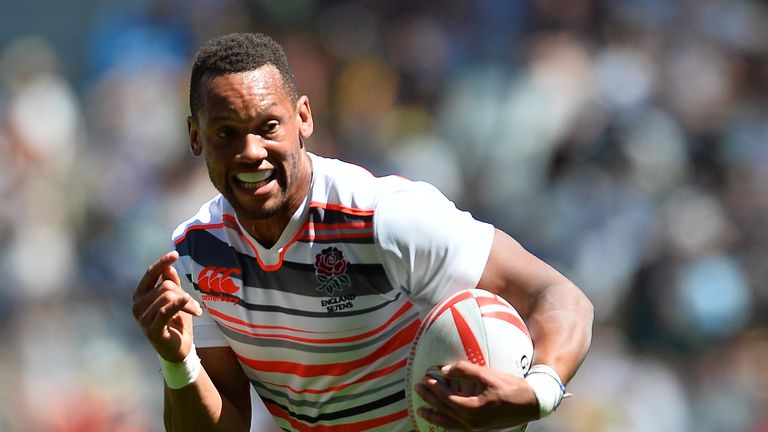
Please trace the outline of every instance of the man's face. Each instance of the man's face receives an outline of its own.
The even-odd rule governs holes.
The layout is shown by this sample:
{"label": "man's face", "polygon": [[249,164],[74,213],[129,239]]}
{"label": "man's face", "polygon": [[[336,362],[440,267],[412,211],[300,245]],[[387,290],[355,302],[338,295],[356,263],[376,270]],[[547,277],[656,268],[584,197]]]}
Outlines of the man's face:
{"label": "man's face", "polygon": [[311,170],[301,141],[312,134],[312,120],[308,99],[303,96],[293,103],[277,69],[269,64],[256,70],[204,78],[199,85],[200,111],[196,122],[190,118],[188,122],[191,147],[194,155],[204,154],[212,183],[233,206],[240,221],[261,221],[276,216],[287,221],[306,196],[311,176]]}

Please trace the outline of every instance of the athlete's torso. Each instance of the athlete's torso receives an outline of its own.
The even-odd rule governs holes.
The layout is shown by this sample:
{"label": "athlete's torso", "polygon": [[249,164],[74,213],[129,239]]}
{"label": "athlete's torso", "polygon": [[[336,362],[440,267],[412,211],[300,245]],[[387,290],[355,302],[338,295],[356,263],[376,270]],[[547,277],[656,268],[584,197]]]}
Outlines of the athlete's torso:
{"label": "athlete's torso", "polygon": [[[240,227],[230,205],[220,196],[211,201],[196,217],[179,227],[174,234],[184,286],[206,307],[206,319],[195,323],[196,344],[226,344],[234,350],[253,385],[280,426],[292,430],[411,430],[404,395],[404,372],[408,353],[425,308],[409,298],[411,293],[397,282],[392,265],[385,263],[389,252],[381,248],[377,236],[377,202],[385,194],[414,187],[414,183],[398,177],[376,178],[359,167],[313,155],[313,180],[309,196],[273,249],[264,249]],[[210,333],[213,321],[219,341],[204,341],[206,332]]]}

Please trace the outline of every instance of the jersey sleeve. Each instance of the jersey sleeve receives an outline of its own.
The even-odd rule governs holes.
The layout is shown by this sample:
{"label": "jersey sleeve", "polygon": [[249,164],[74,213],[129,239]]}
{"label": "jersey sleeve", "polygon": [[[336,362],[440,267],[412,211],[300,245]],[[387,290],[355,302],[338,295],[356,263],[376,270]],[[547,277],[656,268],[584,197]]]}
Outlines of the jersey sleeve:
{"label": "jersey sleeve", "polygon": [[229,346],[222,332],[210,314],[201,298],[200,292],[194,289],[192,282],[193,273],[192,269],[191,260],[188,255],[180,255],[179,259],[173,264],[180,278],[182,289],[188,293],[201,305],[202,311],[202,316],[193,316],[193,335],[195,346],[199,348],[212,347]]}
{"label": "jersey sleeve", "polygon": [[377,204],[374,218],[377,240],[380,246],[385,270],[393,286],[402,287],[409,292],[412,298],[434,304],[456,291],[476,287],[485,268],[492,244],[494,229],[492,225],[476,220],[470,213],[457,209],[455,205],[434,187],[426,183],[416,182],[414,187],[387,194]]}

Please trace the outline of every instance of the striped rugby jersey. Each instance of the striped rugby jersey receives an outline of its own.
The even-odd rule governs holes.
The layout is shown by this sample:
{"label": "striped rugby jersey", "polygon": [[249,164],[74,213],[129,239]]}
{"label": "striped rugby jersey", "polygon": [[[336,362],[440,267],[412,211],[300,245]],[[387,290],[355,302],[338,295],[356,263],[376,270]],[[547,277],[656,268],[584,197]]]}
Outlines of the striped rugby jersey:
{"label": "striped rugby jersey", "polygon": [[393,176],[377,178],[361,167],[311,154],[313,177],[309,194],[273,248],[264,248],[239,225],[231,205],[220,195],[203,205],[197,214],[174,230],[173,243],[181,258],[175,264],[185,290],[203,305],[203,316],[194,318],[195,344],[199,347],[230,346],[270,413],[284,430],[306,431],[411,430],[404,393],[404,374],[407,355],[421,320],[433,305],[453,292],[476,286],[487,260],[493,237],[493,226],[475,220],[469,213],[460,211],[433,186]]}

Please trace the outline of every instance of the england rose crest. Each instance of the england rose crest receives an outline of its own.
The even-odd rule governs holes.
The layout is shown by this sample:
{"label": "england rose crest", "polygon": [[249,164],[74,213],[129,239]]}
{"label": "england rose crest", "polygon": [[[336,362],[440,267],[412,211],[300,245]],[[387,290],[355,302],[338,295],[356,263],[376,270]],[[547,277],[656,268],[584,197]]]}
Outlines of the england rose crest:
{"label": "england rose crest", "polygon": [[316,288],[320,291],[325,293],[329,296],[333,296],[334,294],[343,290],[343,287],[351,285],[351,281],[347,274],[347,269],[348,263],[344,257],[342,251],[334,247],[328,247],[316,255],[315,264],[314,263],[316,277],[320,285]]}

